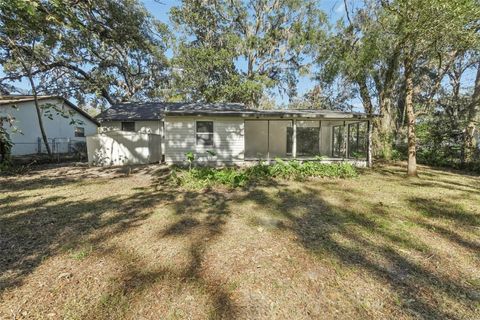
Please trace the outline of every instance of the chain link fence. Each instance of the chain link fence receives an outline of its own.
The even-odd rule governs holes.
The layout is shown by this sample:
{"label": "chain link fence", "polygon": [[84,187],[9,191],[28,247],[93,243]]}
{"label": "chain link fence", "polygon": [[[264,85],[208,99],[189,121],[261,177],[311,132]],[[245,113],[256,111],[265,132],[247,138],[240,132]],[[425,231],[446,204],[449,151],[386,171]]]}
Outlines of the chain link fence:
{"label": "chain link fence", "polygon": [[87,160],[87,149],[85,140],[80,140],[68,138],[52,138],[48,139],[48,144],[54,157],[49,157],[45,144],[42,138],[39,137],[35,142],[15,142],[12,151],[12,159],[15,164],[21,164],[33,162],[40,163],[47,163],[53,161],[83,161]]}
{"label": "chain link fence", "polygon": [[[85,154],[86,156],[87,151],[86,146],[86,142],[83,140],[77,140],[69,138],[55,138],[51,139],[48,139],[48,143],[53,154]],[[48,153],[43,139],[39,138],[37,139],[36,148],[37,152],[35,153],[41,154]]]}

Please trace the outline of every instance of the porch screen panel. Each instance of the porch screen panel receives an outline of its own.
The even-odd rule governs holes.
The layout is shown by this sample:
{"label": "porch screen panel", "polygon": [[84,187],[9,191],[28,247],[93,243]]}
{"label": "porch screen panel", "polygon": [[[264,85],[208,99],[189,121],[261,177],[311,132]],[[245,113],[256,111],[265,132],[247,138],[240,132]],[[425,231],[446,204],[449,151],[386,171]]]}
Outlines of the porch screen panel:
{"label": "porch screen panel", "polygon": [[293,122],[290,120],[270,120],[269,133],[269,154],[271,159],[278,158],[286,158],[291,156],[291,149],[288,148],[291,143],[293,132]]}
{"label": "porch screen panel", "polygon": [[297,156],[316,156],[320,154],[320,146],[319,148],[320,140],[320,121],[297,121]]}
{"label": "porch screen panel", "polygon": [[268,120],[245,120],[245,159],[266,159],[268,155]]}
{"label": "porch screen panel", "polygon": [[344,139],[344,127],[343,125],[339,125],[337,126],[333,126],[332,129],[332,157],[337,158],[342,158],[345,156]]}
{"label": "porch screen panel", "polygon": [[355,123],[350,123],[348,126],[348,148],[349,158],[360,159],[366,159],[367,153],[367,143],[368,139],[367,135],[368,133],[367,122],[357,122]]}

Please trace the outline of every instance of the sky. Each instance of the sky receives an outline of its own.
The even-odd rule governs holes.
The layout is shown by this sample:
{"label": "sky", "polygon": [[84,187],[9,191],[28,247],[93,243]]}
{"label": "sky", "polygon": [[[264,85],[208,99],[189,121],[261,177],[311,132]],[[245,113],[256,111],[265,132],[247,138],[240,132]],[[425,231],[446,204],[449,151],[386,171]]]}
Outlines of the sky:
{"label": "sky", "polygon": [[[144,0],[142,1],[149,12],[157,19],[169,25],[173,29],[169,20],[169,12],[172,7],[180,5],[180,1],[174,0]],[[319,6],[327,15],[330,21],[334,22],[340,19],[344,16],[344,0],[319,0],[320,2]],[[311,78],[311,76],[305,76],[300,78],[297,87],[299,97],[314,87],[315,83]],[[279,105],[288,103],[288,97],[279,93],[274,95],[275,103]],[[236,65],[240,70],[245,69],[245,61],[239,60]],[[354,101],[353,104],[359,103],[359,101]],[[356,0],[350,0],[354,2]]]}

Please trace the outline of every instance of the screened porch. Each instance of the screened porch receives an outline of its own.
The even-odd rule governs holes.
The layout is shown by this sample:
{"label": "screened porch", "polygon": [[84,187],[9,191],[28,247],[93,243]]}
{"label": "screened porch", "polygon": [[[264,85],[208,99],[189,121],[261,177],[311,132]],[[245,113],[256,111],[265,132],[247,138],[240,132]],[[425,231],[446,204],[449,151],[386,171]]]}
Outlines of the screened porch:
{"label": "screened porch", "polygon": [[323,160],[342,160],[349,159],[363,161],[369,161],[369,136],[370,124],[369,120],[312,120],[282,119],[254,119],[245,121],[245,160],[274,160],[275,158],[288,159],[313,160],[319,157]]}

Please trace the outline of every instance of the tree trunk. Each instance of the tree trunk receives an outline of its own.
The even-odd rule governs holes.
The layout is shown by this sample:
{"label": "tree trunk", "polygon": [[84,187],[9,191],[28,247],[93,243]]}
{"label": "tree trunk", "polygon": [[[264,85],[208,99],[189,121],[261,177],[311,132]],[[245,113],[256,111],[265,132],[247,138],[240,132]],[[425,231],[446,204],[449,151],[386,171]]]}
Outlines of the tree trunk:
{"label": "tree trunk", "polygon": [[405,83],[405,105],[407,113],[407,124],[408,146],[408,165],[407,172],[408,176],[418,176],[417,172],[416,155],[416,147],[415,124],[416,121],[413,100],[414,87],[413,80],[413,62],[410,57],[406,57],[404,61]]}
{"label": "tree trunk", "polygon": [[379,125],[378,134],[381,144],[381,153],[383,158],[387,160],[391,160],[393,151],[394,137],[396,134],[395,115],[392,100],[395,82],[395,75],[398,69],[400,50],[395,47],[392,53],[388,60],[388,64],[386,69],[378,74],[374,79],[376,84],[376,88],[379,95],[379,110],[382,117],[379,120]]}
{"label": "tree trunk", "polygon": [[380,112],[381,116],[379,133],[382,144],[382,157],[386,160],[391,160],[392,156],[393,132],[394,125],[393,121],[392,110],[391,95],[390,97],[391,92],[386,92],[387,88],[384,88],[380,95]]}
{"label": "tree trunk", "polygon": [[52,157],[52,153],[50,147],[48,143],[48,139],[46,134],[45,131],[42,118],[42,113],[39,105],[37,93],[34,82],[31,76],[31,73],[29,72],[28,78],[31,86],[34,99],[34,102],[37,115],[38,122],[42,137],[45,146],[48,154],[51,158]]}
{"label": "tree trunk", "polygon": [[373,130],[380,127],[380,122],[378,118],[373,118],[374,109],[369,89],[367,85],[367,81],[366,77],[362,77],[357,79],[357,85],[359,86],[359,90],[361,98],[365,113],[372,119],[368,121],[368,166],[371,167],[374,153],[373,154],[373,150],[379,150],[383,149],[383,143],[378,140],[378,131],[376,131],[374,136]]}
{"label": "tree trunk", "polygon": [[[51,158],[52,154],[45,131],[42,118],[42,113],[39,105],[37,93],[34,81],[33,80],[32,69],[31,65],[28,67],[21,53],[20,55],[19,53],[18,58],[24,70],[27,74],[27,77],[31,87],[34,99],[34,103],[37,115],[39,125],[43,141],[45,145],[47,152]],[[14,49],[15,45],[11,39],[7,39]],[[33,53],[33,46],[32,48]]]}
{"label": "tree trunk", "polygon": [[373,115],[373,106],[368,88],[366,84],[366,80],[364,79],[359,80],[361,81],[357,81],[361,98],[365,113],[366,113],[370,116]]}
{"label": "tree trunk", "polygon": [[480,62],[477,69],[477,71],[475,83],[474,92],[472,96],[472,100],[469,106],[467,122],[467,125],[465,129],[465,138],[464,138],[462,163],[466,163],[473,162],[476,147],[474,137],[474,135],[476,128],[475,122],[480,108]]}

